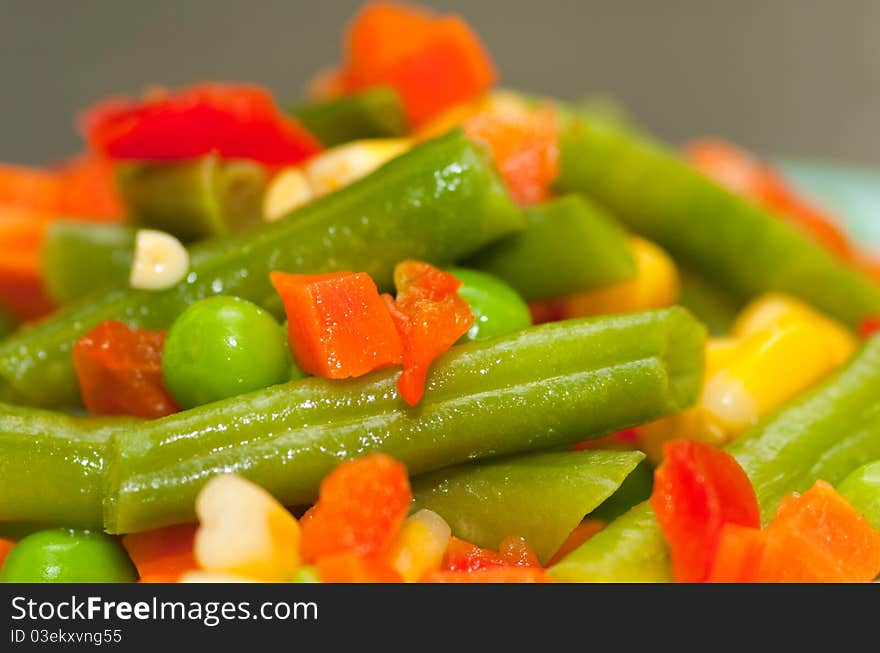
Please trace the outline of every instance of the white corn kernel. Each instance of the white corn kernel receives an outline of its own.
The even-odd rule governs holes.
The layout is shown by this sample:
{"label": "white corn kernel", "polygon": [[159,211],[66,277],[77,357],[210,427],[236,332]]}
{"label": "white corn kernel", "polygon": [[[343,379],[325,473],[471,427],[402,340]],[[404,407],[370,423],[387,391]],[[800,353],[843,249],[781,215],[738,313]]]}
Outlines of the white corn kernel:
{"label": "white corn kernel", "polygon": [[300,540],[299,526],[295,518],[264,489],[235,474],[228,474],[213,478],[201,490],[196,500],[196,511],[200,524],[195,539],[195,557],[201,568],[208,571],[242,576],[268,581],[288,581],[300,564],[299,544]]}
{"label": "white corn kernel", "polygon": [[408,582],[416,582],[429,572],[439,568],[451,537],[451,528],[439,514],[427,509],[423,509],[416,512],[405,521],[392,549],[389,559],[393,568]]}
{"label": "white corn kernel", "polygon": [[189,271],[189,256],[187,251],[178,239],[165,232],[148,229],[141,229],[136,232],[134,259],[128,284],[133,288],[152,290],[166,289],[180,282]]}
{"label": "white corn kernel", "polygon": [[283,170],[273,178],[263,198],[262,217],[265,222],[274,222],[284,217],[292,211],[310,202],[314,197],[304,171],[297,167],[290,167]]}
{"label": "white corn kernel", "polygon": [[377,139],[357,141],[339,146],[317,155],[305,164],[304,170],[313,194],[317,197],[333,192],[369,174],[386,162],[402,153],[411,147],[411,142],[407,139]]}

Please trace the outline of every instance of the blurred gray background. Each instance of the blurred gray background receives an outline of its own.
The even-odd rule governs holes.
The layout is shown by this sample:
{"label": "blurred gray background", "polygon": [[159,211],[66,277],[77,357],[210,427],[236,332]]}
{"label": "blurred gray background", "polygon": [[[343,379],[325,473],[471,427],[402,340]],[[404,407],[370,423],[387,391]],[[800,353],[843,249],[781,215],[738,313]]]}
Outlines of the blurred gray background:
{"label": "blurred gray background", "polygon": [[[505,0],[436,1],[427,3],[438,9],[459,12],[474,26],[494,56],[504,85],[573,99],[589,92],[614,95],[653,131],[674,143],[696,135],[721,134],[762,153],[880,163],[880,0],[745,0],[741,1],[657,0]],[[137,93],[148,82],[178,85],[201,79],[242,80],[267,84],[283,102],[296,99],[302,84],[316,69],[339,60],[340,32],[361,2],[353,0],[0,0],[0,160],[39,163],[74,153],[80,145],[72,125],[76,111],[102,95],[115,92]]]}

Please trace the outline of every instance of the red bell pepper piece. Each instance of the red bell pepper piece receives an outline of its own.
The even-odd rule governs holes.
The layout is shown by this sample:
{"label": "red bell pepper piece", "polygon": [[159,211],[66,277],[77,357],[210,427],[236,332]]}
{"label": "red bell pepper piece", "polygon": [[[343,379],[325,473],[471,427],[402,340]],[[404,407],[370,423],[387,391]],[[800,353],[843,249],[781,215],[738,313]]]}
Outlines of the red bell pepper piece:
{"label": "red bell pepper piece", "polygon": [[213,153],[225,158],[249,159],[272,165],[295,164],[313,155],[321,149],[317,140],[294,120],[279,110],[268,92],[258,86],[202,83],[181,90],[142,101],[114,98],[100,102],[84,114],[82,124],[87,140],[94,149],[114,159],[157,160],[171,160],[191,158]]}
{"label": "red bell pepper piece", "polygon": [[728,523],[755,528],[760,528],[760,516],[757,498],[748,477],[733,457],[726,453],[701,443],[687,440],[674,440],[663,444],[664,461],[655,472],[655,483],[650,501],[670,549],[674,580],[681,582],[703,582],[709,577],[722,529]]}
{"label": "red bell pepper piece", "polygon": [[757,575],[766,542],[766,533],[758,528],[747,527],[732,523],[727,523],[722,527],[711,571],[707,581],[728,583],[753,582]]}
{"label": "red bell pepper piece", "polygon": [[0,538],[0,568],[1,568],[6,558],[11,550],[15,546],[16,542],[6,539]]}
{"label": "red bell pepper piece", "polygon": [[365,273],[335,273],[319,275],[302,275],[272,272],[270,278],[283,301],[289,324],[289,343],[297,362],[302,369],[312,374],[337,379],[361,376],[375,369],[401,363],[402,349],[399,335],[373,280]]}
{"label": "red bell pepper piece", "polygon": [[553,582],[552,578],[541,568],[531,567],[496,567],[467,571],[435,571],[426,575],[422,582],[435,583],[546,583]]}
{"label": "red bell pepper piece", "polygon": [[362,458],[340,464],[321,483],[318,500],[301,521],[301,550],[305,561],[318,561],[327,556],[350,554],[362,558],[378,559],[391,547],[411,506],[412,496],[406,468],[389,456],[382,454],[373,454]]}
{"label": "red bell pepper piece", "polygon": [[193,524],[181,524],[153,530],[129,534],[122,537],[122,543],[138,572],[141,582],[176,582],[181,575],[189,571],[199,569],[194,556],[194,540],[197,527]]}
{"label": "red bell pepper piece", "polygon": [[503,540],[497,552],[480,547],[456,537],[452,537],[446,551],[441,567],[442,571],[457,572],[473,572],[506,567],[541,567],[536,555],[526,543],[523,538],[515,537],[508,537]]}
{"label": "red bell pepper piece", "polygon": [[880,331],[880,316],[867,316],[860,322],[858,330],[859,334],[862,338],[867,338]]}
{"label": "red bell pepper piece", "polygon": [[384,296],[387,305],[403,345],[403,371],[398,379],[398,390],[402,398],[410,405],[416,405],[422,397],[427,373],[430,365],[435,358],[444,352],[468,331],[474,319],[468,303],[456,294],[461,282],[452,275],[425,263],[411,260],[401,262],[395,267],[394,280],[398,292],[396,299]]}
{"label": "red bell pepper piece", "polygon": [[759,582],[868,582],[874,580],[880,572],[880,533],[861,515],[829,484],[821,480],[801,496],[794,495],[783,501],[766,532],[766,542],[758,571],[753,579]]}
{"label": "red bell pepper piece", "polygon": [[0,307],[10,312],[21,320],[30,320],[39,318],[52,310],[53,305],[42,283],[42,268],[41,257],[42,245],[50,219],[42,215],[0,208]]}
{"label": "red bell pepper piece", "polygon": [[180,410],[162,383],[161,355],[165,339],[165,332],[134,329],[118,321],[108,320],[99,324],[80,338],[73,347],[73,358],[84,405],[93,413],[104,415],[129,415],[147,418],[159,418]]}
{"label": "red bell pepper piece", "polygon": [[366,558],[350,552],[345,552],[320,557],[315,562],[319,578],[326,583],[404,583],[402,576],[382,560],[371,558]]}
{"label": "red bell pepper piece", "polygon": [[522,205],[528,205],[547,200],[551,195],[551,186],[559,175],[558,131],[556,111],[551,105],[540,109],[506,107],[502,110],[491,110],[475,115],[464,122],[464,129],[469,137],[488,146],[494,160],[514,198]]}
{"label": "red bell pepper piece", "polygon": [[371,86],[386,85],[394,87],[400,95],[412,125],[420,125],[453,105],[478,97],[491,87],[495,79],[494,66],[477,38],[464,21],[456,16],[436,17],[424,10],[397,4],[379,2],[369,4],[356,16],[349,30],[345,64],[342,77],[348,90],[355,90]]}

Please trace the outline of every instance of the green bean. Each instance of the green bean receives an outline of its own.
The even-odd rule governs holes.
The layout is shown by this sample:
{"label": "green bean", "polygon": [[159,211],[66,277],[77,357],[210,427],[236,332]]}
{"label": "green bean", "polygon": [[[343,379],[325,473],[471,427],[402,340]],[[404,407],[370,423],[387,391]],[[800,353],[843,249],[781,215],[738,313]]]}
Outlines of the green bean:
{"label": "green bean", "polygon": [[292,109],[291,114],[327,147],[338,145],[354,140],[405,136],[407,132],[407,124],[401,101],[395,90],[389,87],[374,87],[340,98],[313,104],[302,105]]}
{"label": "green bean", "polygon": [[871,523],[874,528],[880,529],[880,459],[867,464],[850,473],[838,487],[841,494],[848,499],[853,506]]}

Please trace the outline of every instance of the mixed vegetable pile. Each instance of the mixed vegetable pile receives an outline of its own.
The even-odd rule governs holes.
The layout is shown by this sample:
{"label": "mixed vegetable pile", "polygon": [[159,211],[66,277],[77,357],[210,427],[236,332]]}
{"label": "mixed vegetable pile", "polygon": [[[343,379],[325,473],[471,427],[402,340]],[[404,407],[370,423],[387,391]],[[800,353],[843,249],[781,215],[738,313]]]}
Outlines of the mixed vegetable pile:
{"label": "mixed vegetable pile", "polygon": [[870,582],[880,574],[880,334],[880,264],[767,164],[725,142],[706,139],[673,153],[606,102],[567,103],[497,89],[495,67],[474,33],[460,18],[382,1],[366,5],[348,26],[342,64],[315,77],[305,104],[281,109],[264,89],[244,84],[203,83],[182,89],[148,88],[140,98],[113,97],[98,102],[80,117],[86,151],[55,169],[0,165],[0,573],[2,581],[199,582],[548,582],[553,581]]}

